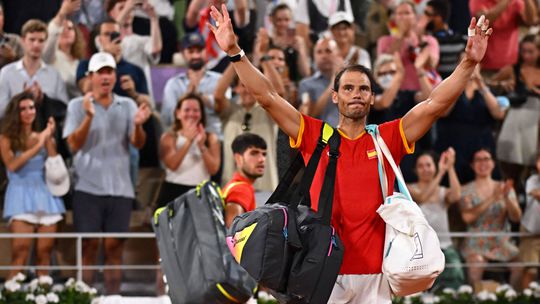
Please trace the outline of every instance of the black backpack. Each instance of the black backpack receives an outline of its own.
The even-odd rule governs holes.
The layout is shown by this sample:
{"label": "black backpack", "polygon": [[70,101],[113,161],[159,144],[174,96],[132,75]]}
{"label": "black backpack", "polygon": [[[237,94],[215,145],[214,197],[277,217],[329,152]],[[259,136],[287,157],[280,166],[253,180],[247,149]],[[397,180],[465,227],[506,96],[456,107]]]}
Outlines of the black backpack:
{"label": "black backpack", "polygon": [[161,265],[166,277],[172,303],[178,304],[185,303],[212,303],[225,304],[246,302],[253,294],[256,287],[256,283],[243,268],[238,265],[232,256],[226,245],[226,231],[224,219],[224,204],[219,187],[213,182],[206,181],[189,191],[155,212],[153,226],[155,232],[161,259]]}
{"label": "black backpack", "polygon": [[[334,228],[330,225],[335,177],[340,139],[340,134],[324,122],[321,130],[321,134],[314,152],[307,165],[300,183],[295,183],[295,176],[305,166],[300,152],[292,164],[276,189],[265,205],[235,218],[228,235],[228,245],[239,264],[261,285],[270,289],[272,294],[283,303],[327,303],[341,266],[344,250],[343,245]],[[329,142],[329,161],[320,195],[318,212],[312,211],[309,192],[322,152]]]}

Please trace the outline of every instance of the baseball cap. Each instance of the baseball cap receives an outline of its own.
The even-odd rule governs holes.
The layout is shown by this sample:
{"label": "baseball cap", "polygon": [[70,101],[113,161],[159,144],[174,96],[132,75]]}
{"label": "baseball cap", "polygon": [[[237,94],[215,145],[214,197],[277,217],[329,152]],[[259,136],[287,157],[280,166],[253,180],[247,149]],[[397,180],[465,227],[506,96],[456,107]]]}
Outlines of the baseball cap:
{"label": "baseball cap", "polygon": [[96,72],[100,70],[101,68],[106,67],[110,67],[114,69],[116,69],[116,62],[114,58],[111,54],[104,52],[98,52],[93,55],[90,59],[88,67],[88,72]]}
{"label": "baseball cap", "polygon": [[60,154],[55,155],[57,156],[48,157],[45,163],[45,176],[47,187],[51,193],[55,196],[61,196],[65,195],[68,191],[70,187],[70,180],[68,171],[66,166]]}
{"label": "baseball cap", "polygon": [[331,28],[336,25],[342,22],[347,22],[345,23],[351,24],[354,22],[354,18],[352,15],[345,11],[337,11],[329,17],[329,28]]}
{"label": "baseball cap", "polygon": [[190,32],[192,33],[188,33],[183,37],[182,42],[182,48],[199,47],[204,48],[206,44],[204,39],[202,35],[200,33],[196,32]]}

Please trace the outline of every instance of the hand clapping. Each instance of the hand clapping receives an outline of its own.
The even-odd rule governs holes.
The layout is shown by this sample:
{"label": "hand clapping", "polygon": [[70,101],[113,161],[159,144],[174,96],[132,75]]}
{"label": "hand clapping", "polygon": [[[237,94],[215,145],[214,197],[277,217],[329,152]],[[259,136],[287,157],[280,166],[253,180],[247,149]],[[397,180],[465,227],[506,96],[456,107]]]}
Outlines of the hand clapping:
{"label": "hand clapping", "polygon": [[152,113],[150,108],[147,103],[142,103],[138,108],[138,109],[135,115],[134,121],[136,126],[139,126],[145,123],[149,118]]}

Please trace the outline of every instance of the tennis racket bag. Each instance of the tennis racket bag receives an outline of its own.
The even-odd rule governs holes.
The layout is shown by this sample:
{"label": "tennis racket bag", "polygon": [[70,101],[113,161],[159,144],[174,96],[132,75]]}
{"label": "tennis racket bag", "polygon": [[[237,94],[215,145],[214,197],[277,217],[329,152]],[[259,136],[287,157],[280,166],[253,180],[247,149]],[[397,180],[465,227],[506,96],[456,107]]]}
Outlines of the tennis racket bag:
{"label": "tennis racket bag", "polygon": [[161,259],[161,265],[166,277],[172,302],[176,304],[191,303],[195,304],[206,303],[242,303],[247,301],[253,294],[256,287],[256,283],[243,268],[237,264],[226,245],[226,231],[224,219],[224,204],[219,187],[213,182],[205,181],[199,185],[155,212],[153,223]]}
{"label": "tennis racket bag", "polygon": [[[334,228],[330,225],[335,177],[340,139],[339,133],[325,123],[321,129],[321,134],[314,152],[305,169],[300,183],[295,183],[295,178],[304,166],[303,157],[299,154],[266,204],[252,211],[236,217],[231,227],[227,238],[229,247],[238,263],[261,285],[270,289],[272,294],[282,303],[326,303],[330,295],[341,266],[344,250],[342,243]],[[310,189],[321,155],[329,143],[329,163],[326,170],[317,212],[311,209]]]}

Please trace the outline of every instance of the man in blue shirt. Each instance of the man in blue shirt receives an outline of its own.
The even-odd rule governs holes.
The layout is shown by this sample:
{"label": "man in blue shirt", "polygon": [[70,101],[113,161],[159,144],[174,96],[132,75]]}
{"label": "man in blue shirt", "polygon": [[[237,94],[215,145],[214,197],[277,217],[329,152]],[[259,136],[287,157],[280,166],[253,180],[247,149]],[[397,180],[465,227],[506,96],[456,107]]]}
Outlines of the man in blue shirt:
{"label": "man in blue shirt", "polygon": [[[134,196],[134,191],[130,176],[130,158],[129,145],[139,149],[145,144],[146,134],[142,126],[152,114],[148,103],[142,103],[138,108],[131,98],[123,97],[113,94],[113,88],[116,82],[116,62],[111,54],[103,52],[93,54],[89,62],[88,76],[92,89],[82,97],[75,98],[69,103],[67,116],[63,133],[74,156],[73,164],[76,176],[75,191],[73,198],[73,220],[77,232],[128,232]],[[124,240],[116,238],[108,238],[104,240],[105,254],[105,263],[111,265],[121,265]],[[83,265],[91,265],[96,262],[99,239],[83,239]],[[121,281],[121,269],[105,271],[105,286],[108,293],[118,293]],[[93,271],[85,271],[82,278],[88,283],[92,283]]]}

